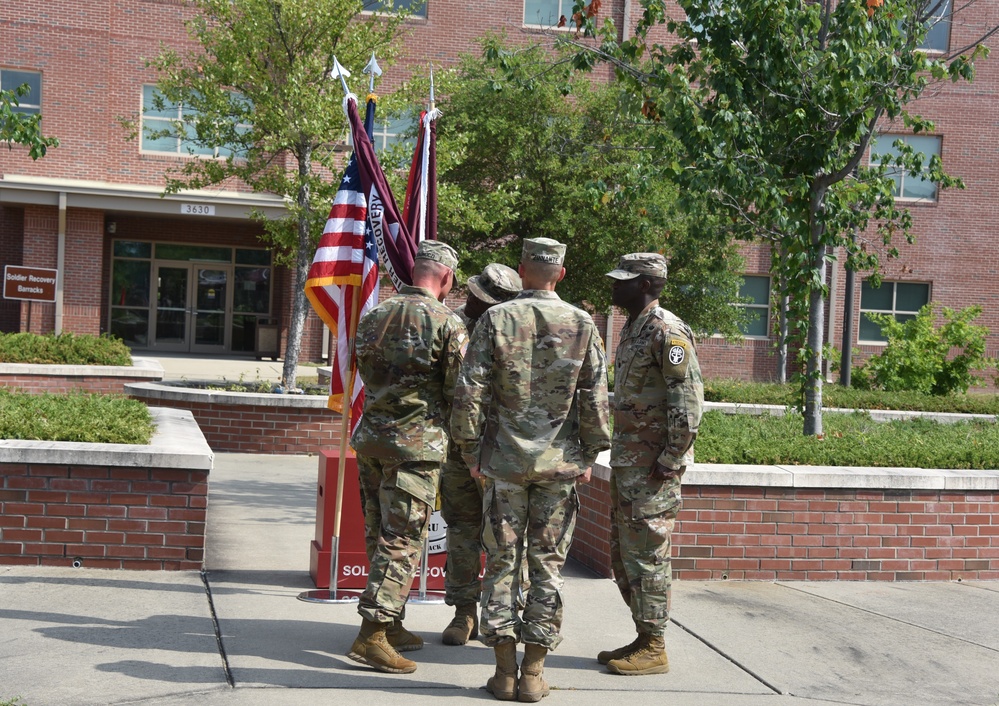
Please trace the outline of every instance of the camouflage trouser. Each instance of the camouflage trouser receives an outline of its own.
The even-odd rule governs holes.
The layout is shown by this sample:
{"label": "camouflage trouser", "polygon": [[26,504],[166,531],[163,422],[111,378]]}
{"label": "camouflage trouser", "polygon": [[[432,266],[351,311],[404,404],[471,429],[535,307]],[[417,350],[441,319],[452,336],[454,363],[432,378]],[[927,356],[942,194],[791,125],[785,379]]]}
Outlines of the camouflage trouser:
{"label": "camouflage trouser", "polygon": [[[482,541],[487,561],[481,605],[481,631],[486,645],[493,646],[507,639],[538,644],[553,650],[561,641],[560,631],[563,611],[561,591],[564,582],[561,573],[571,540],[579,505],[574,480],[541,482],[524,485],[486,479],[484,490]],[[524,554],[525,542],[530,584],[523,613],[519,616],[516,604],[518,586]]]}
{"label": "camouflage trouser", "polygon": [[438,462],[379,459],[357,455],[362,504],[364,510],[366,547],[370,564],[367,586],[360,599],[358,610],[362,617],[375,622],[384,623],[401,617],[419,565],[437,489],[440,467]]}
{"label": "camouflage trouser", "polygon": [[611,523],[611,562],[616,583],[625,601],[629,605],[638,632],[656,636],[663,636],[669,617],[672,575],[671,564],[671,535],[681,504],[679,478],[665,481],[650,479],[648,467],[616,467],[612,469],[610,487],[612,508]]}
{"label": "camouflage trouser", "polygon": [[459,458],[449,457],[441,473],[441,514],[447,525],[446,544],[447,548],[445,584],[445,602],[449,605],[461,605],[479,602],[481,590],[479,576],[481,569],[481,558],[482,490],[478,481],[471,477],[468,468]]}

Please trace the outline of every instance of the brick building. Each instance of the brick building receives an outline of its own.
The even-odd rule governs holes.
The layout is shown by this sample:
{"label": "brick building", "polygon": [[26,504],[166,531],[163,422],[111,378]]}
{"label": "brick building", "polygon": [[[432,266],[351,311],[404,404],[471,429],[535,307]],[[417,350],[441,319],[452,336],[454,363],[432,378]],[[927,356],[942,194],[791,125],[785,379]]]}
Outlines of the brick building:
{"label": "brick building", "polygon": [[[287,327],[293,284],[292,272],[275,265],[271,253],[257,239],[261,229],[247,218],[252,208],[276,217],[282,213],[282,199],[237,188],[162,196],[164,170],[190,158],[179,144],[161,140],[129,139],[119,120],[149,107],[155,72],[143,63],[165,44],[179,48],[192,46],[182,23],[192,12],[183,0],[94,0],[90,2],[25,0],[0,6],[0,84],[6,89],[27,81],[34,88],[24,106],[44,114],[44,134],[57,136],[62,145],[34,163],[22,147],[0,150],[0,263],[58,269],[62,277],[54,304],[0,300],[0,331],[112,332],[140,352],[170,351],[215,354],[253,353],[264,326]],[[857,277],[851,341],[867,355],[877,350],[879,332],[862,317],[862,311],[891,312],[904,317],[928,301],[958,309],[977,303],[985,310],[980,322],[990,328],[989,355],[999,350],[999,257],[990,245],[995,233],[999,187],[992,165],[999,152],[999,66],[988,60],[980,62],[974,84],[944,84],[921,99],[916,111],[936,121],[936,131],[919,145],[927,151],[938,150],[949,173],[964,179],[968,189],[928,195],[902,177],[901,192],[912,208],[917,240],[885,268],[885,287],[873,291]],[[478,51],[475,39],[502,18],[510,36],[530,40],[520,28],[554,24],[559,14],[571,15],[571,0],[507,0],[475,10],[450,0],[429,0],[421,15],[407,21],[406,56],[384,79],[383,92],[409,73],[405,65],[450,64],[462,53]],[[767,380],[775,377],[776,361],[767,323],[771,317],[769,255],[763,247],[746,248],[745,290],[759,316],[742,343],[711,336],[700,343],[700,355],[706,376]],[[960,20],[941,24],[933,39],[937,48],[963,47],[999,21],[999,0],[962,6]],[[839,347],[843,331],[844,271],[834,267],[829,339]],[[323,355],[322,323],[310,312],[303,339],[302,360],[318,360]],[[613,0],[602,8],[626,34],[642,8],[628,0]],[[612,340],[624,319],[619,317],[597,319]],[[146,120],[172,117],[146,113]]]}

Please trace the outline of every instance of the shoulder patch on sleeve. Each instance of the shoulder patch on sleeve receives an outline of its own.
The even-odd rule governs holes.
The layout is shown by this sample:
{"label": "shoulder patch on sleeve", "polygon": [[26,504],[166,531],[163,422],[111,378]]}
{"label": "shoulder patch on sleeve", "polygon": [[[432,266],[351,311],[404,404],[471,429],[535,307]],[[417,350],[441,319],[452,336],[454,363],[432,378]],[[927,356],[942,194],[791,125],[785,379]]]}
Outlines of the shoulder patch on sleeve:
{"label": "shoulder patch on sleeve", "polygon": [[687,368],[689,363],[689,342],[681,338],[674,337],[670,337],[667,342],[663,364],[663,371],[666,376],[680,378],[686,377]]}

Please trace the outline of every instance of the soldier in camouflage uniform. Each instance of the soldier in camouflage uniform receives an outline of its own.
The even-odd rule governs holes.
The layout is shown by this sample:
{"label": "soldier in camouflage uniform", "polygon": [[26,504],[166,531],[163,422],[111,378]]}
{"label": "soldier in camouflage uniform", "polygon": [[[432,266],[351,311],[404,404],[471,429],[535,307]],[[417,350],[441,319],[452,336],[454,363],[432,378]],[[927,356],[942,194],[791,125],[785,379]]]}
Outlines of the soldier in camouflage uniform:
{"label": "soldier in camouflage uniform", "polygon": [[447,448],[447,427],[457,375],[467,342],[467,331],[457,316],[441,303],[452,287],[458,257],[451,247],[438,241],[426,240],[419,245],[413,271],[413,286],[403,286],[399,294],[371,310],[359,322],[355,341],[358,369],[365,386],[364,412],[350,440],[357,456],[370,567],[367,586],[358,603],[363,625],[347,657],[385,672],[411,673],[417,665],[398,653],[421,648],[424,641],[401,627],[404,609],[419,563],[437,493],[441,465]]}
{"label": "soldier in camouflage uniform", "polygon": [[[499,700],[538,701],[550,691],[542,676],[545,656],[561,642],[563,566],[572,537],[578,505],[575,481],[587,482],[597,454],[610,446],[605,354],[599,334],[589,314],[561,301],[553,289],[564,276],[564,245],[548,238],[525,239],[520,269],[524,290],[518,297],[485,311],[476,326],[456,388],[451,434],[473,476],[484,477],[482,540],[487,560],[481,603],[481,631],[486,644],[495,648],[496,670],[486,687]],[[517,610],[515,590],[523,561],[527,561],[531,584],[522,614]],[[519,682],[516,644],[526,643]]]}
{"label": "soldier in camouflage uniform", "polygon": [[613,281],[612,301],[630,314],[622,330],[615,360],[614,431],[611,458],[611,554],[614,576],[625,602],[629,605],[638,636],[630,645],[598,653],[598,661],[617,674],[634,675],[666,673],[669,669],[663,637],[669,617],[671,582],[671,534],[681,505],[680,490],[682,474],[693,461],[693,446],[702,414],[703,388],[692,329],[672,313],[659,306],[658,298],[667,279],[666,258],[656,253],[635,253],[621,257],[618,268],[607,274]]}
{"label": "soldier in camouflage uniform", "polygon": [[[441,513],[447,525],[447,550],[445,582],[445,602],[455,607],[455,616],[441,635],[445,645],[463,645],[478,634],[477,610],[480,592],[482,501],[481,484],[471,476],[455,445],[451,443],[441,478]],[[480,316],[492,306],[512,298],[522,291],[521,278],[515,270],[499,263],[490,263],[484,268],[481,274],[470,278],[467,283],[468,291],[467,302],[455,311],[471,334]]]}

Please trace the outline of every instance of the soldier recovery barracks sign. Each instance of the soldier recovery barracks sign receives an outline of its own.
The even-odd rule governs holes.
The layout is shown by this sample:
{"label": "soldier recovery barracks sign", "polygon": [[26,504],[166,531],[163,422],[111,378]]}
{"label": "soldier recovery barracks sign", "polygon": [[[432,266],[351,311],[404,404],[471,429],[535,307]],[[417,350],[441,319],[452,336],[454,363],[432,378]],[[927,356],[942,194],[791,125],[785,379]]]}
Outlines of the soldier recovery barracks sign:
{"label": "soldier recovery barracks sign", "polygon": [[58,270],[7,265],[4,268],[4,278],[3,295],[4,299],[21,300],[45,302],[54,302],[55,298]]}

